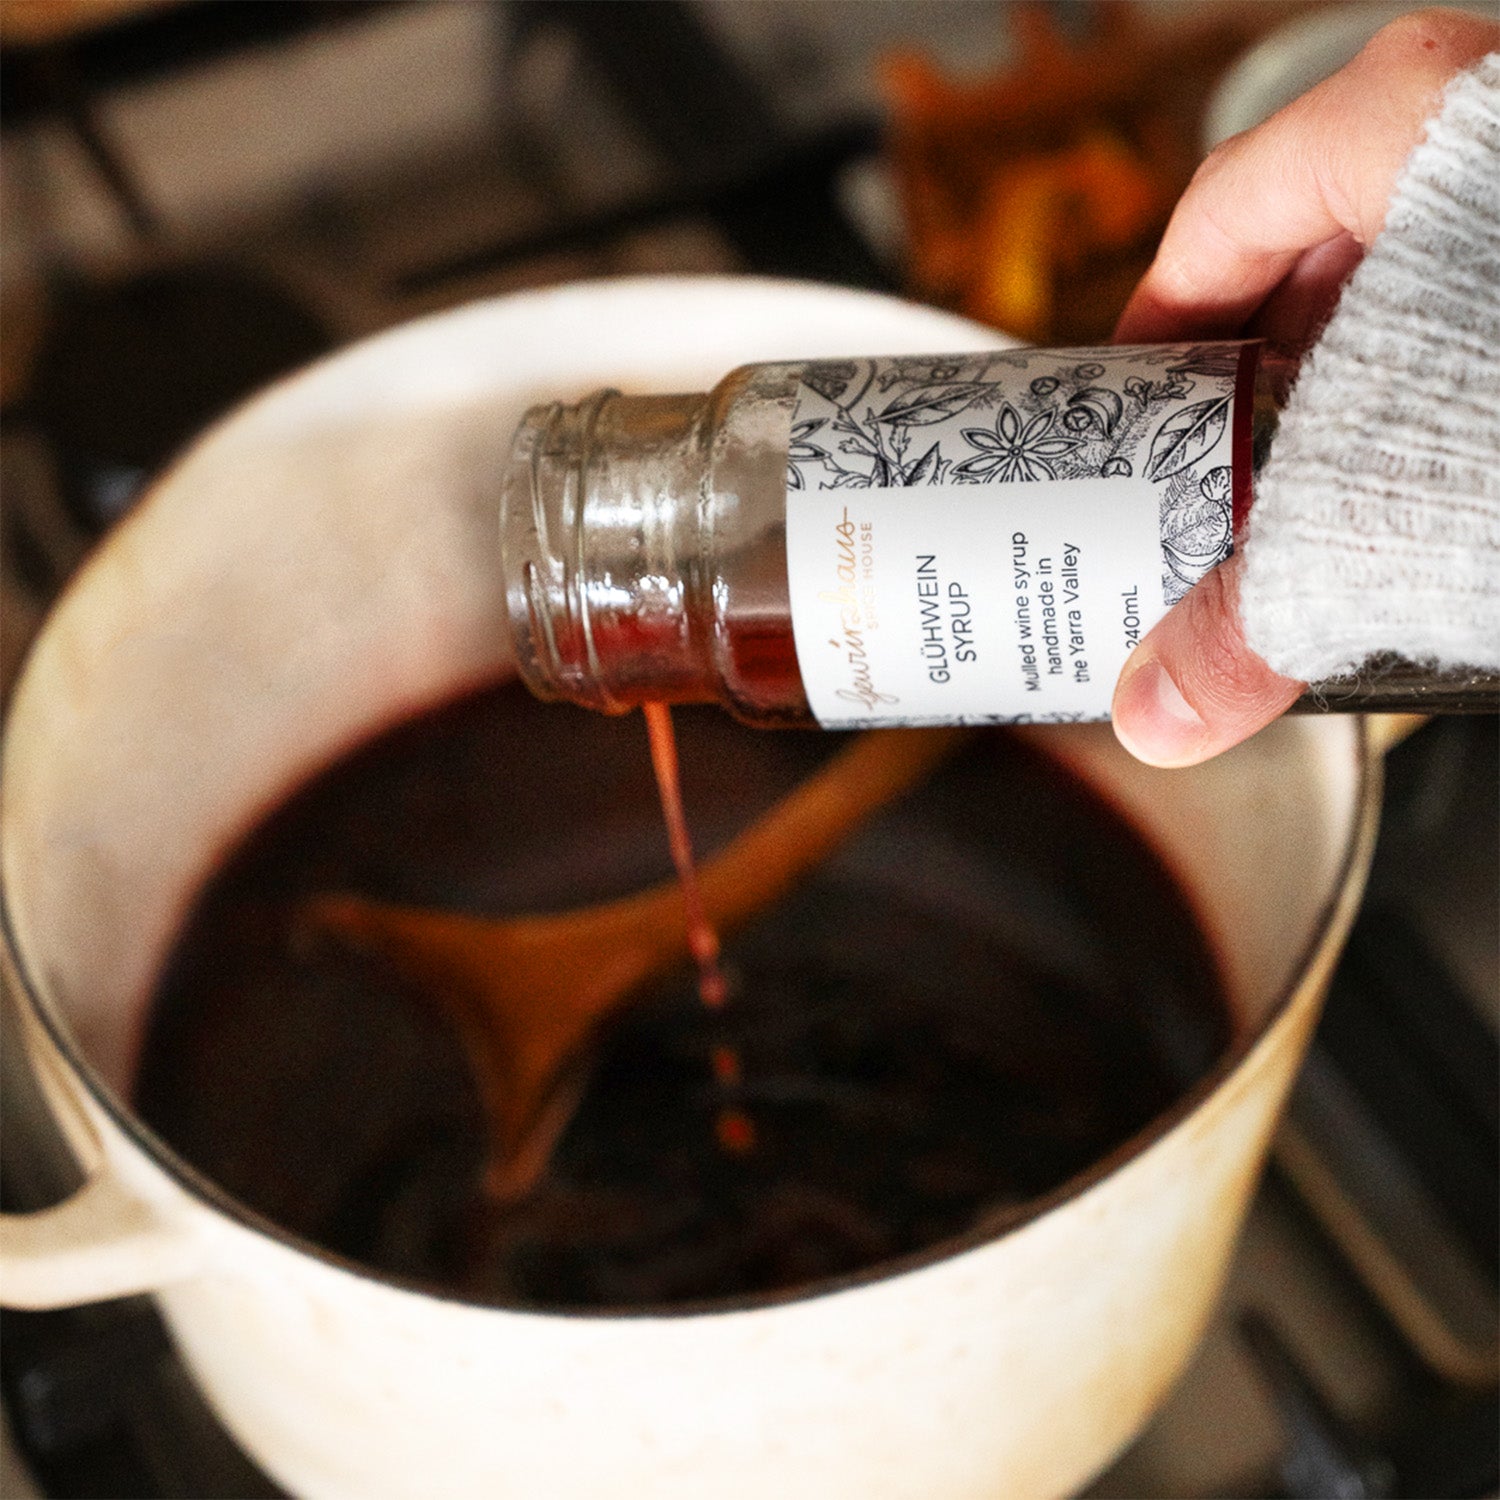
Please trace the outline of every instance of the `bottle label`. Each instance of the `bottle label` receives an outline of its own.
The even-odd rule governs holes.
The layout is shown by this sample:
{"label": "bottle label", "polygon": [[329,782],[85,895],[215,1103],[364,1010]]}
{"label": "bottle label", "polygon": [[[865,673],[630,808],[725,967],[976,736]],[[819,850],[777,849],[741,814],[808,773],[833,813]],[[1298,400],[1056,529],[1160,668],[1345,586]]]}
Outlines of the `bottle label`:
{"label": "bottle label", "polygon": [[1171,605],[1232,550],[1234,518],[1248,500],[1250,419],[1257,344],[1236,342],[818,362],[802,367],[791,421],[786,508],[790,600],[799,666],[811,708],[824,728],[957,723],[1066,722],[1107,718],[1115,681],[1128,654]]}

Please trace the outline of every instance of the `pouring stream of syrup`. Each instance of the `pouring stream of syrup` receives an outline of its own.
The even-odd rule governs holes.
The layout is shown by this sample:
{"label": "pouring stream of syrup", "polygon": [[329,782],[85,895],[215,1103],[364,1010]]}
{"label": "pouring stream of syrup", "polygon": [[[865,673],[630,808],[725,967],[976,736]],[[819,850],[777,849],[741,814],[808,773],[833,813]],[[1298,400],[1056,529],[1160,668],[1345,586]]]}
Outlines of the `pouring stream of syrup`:
{"label": "pouring stream of syrup", "polygon": [[[721,1008],[729,995],[720,960],[720,946],[717,932],[705,912],[683,801],[675,734],[669,707],[665,703],[651,702],[642,706],[671,853],[682,894],[688,948],[698,969],[698,992],[703,1005],[712,1011]],[[722,1148],[736,1154],[747,1154],[755,1145],[754,1124],[743,1110],[725,1105],[717,1113],[714,1132]],[[730,1089],[742,1080],[742,1065],[736,1050],[722,1044],[713,1050],[711,1064],[715,1081]]]}

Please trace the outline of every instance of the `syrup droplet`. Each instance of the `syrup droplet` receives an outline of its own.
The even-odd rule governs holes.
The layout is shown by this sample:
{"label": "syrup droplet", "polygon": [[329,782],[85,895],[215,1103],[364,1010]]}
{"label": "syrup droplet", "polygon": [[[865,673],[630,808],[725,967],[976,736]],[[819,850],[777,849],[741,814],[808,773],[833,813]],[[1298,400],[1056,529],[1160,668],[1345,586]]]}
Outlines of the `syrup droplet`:
{"label": "syrup droplet", "polygon": [[733,1155],[745,1155],[753,1151],[756,1143],[756,1131],[753,1123],[745,1112],[739,1109],[727,1108],[719,1112],[715,1121],[715,1135],[722,1148]]}

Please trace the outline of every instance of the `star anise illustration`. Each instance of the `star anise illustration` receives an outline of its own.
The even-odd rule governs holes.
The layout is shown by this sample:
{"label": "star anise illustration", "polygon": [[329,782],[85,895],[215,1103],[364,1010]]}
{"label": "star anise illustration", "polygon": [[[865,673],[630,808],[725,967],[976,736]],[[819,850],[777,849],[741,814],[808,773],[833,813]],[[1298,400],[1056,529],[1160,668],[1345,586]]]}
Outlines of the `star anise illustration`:
{"label": "star anise illustration", "polygon": [[962,436],[968,444],[980,452],[952,470],[954,477],[972,481],[995,480],[1006,482],[1057,478],[1052,462],[1073,451],[1079,440],[1050,435],[1056,419],[1054,410],[1045,410],[1024,423],[1016,408],[1007,401],[1000,406],[993,431],[985,428],[963,428]]}

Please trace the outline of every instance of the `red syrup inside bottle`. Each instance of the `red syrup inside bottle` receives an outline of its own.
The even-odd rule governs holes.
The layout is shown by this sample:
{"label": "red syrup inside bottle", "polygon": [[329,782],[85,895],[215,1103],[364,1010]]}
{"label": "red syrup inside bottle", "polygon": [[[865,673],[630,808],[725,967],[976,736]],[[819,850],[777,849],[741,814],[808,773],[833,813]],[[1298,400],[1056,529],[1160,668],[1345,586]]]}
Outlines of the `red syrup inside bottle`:
{"label": "red syrup inside bottle", "polygon": [[[728,997],[728,987],[720,961],[720,945],[717,932],[706,915],[682,798],[676,738],[670,710],[666,703],[652,702],[643,705],[652,761],[673,860],[682,894],[688,947],[697,967],[699,999],[707,1010],[721,1009]],[[744,1155],[755,1148],[754,1122],[742,1109],[727,1104],[717,1111],[714,1133],[723,1150]],[[737,1049],[721,1042],[710,1054],[713,1079],[725,1090],[734,1090],[742,1081],[741,1061]]]}

